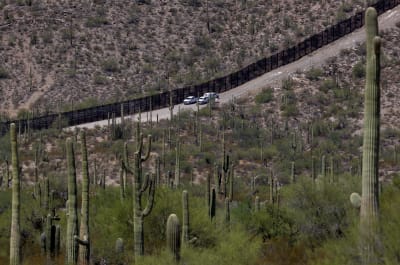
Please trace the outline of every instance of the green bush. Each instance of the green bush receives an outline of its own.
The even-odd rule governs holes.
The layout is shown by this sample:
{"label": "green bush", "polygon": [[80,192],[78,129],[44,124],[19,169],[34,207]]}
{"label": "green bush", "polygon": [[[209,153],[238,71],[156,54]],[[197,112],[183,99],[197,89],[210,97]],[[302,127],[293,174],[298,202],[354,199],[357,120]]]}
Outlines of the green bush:
{"label": "green bush", "polygon": [[272,101],[273,97],[273,89],[269,87],[270,88],[264,88],[255,98],[255,102],[258,104],[268,103],[268,102]]}
{"label": "green bush", "polygon": [[102,67],[103,71],[108,72],[118,72],[119,70],[119,66],[117,60],[114,58],[110,58],[108,59],[103,61],[102,63]]}
{"label": "green bush", "polygon": [[323,74],[323,72],[321,68],[316,68],[312,67],[309,71],[307,71],[305,75],[306,75],[306,78],[312,81],[319,80],[319,79]]}
{"label": "green bush", "polygon": [[99,27],[103,25],[105,25],[109,23],[106,17],[104,16],[96,16],[94,17],[88,17],[85,24],[87,27],[91,27],[91,28],[95,27]]}
{"label": "green bush", "polygon": [[333,78],[329,78],[329,79],[324,80],[322,84],[321,84],[319,88],[320,88],[320,90],[326,93],[329,91],[330,91],[336,88],[337,86],[336,82]]}
{"label": "green bush", "polygon": [[0,67],[0,79],[4,79],[9,78],[9,75],[6,69],[2,67]]}
{"label": "green bush", "polygon": [[353,67],[352,72],[353,79],[354,78],[359,79],[364,77],[365,75],[365,64],[361,62],[356,63]]}

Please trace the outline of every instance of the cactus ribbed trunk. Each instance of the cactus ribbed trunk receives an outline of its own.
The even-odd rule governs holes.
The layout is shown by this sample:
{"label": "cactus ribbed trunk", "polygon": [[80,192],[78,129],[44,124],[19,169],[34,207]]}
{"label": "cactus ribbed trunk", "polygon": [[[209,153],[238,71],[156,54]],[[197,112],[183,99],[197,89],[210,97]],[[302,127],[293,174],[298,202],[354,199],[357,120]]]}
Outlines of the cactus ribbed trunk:
{"label": "cactus ribbed trunk", "polygon": [[174,214],[172,214],[168,217],[167,224],[166,233],[167,247],[168,249],[171,253],[172,254],[175,261],[179,261],[180,259],[180,249],[181,245],[180,238],[180,226],[178,217]]}
{"label": "cactus ribbed trunk", "polygon": [[59,255],[60,253],[61,237],[61,233],[60,229],[61,230],[59,225],[56,225],[55,228],[55,237],[54,241],[55,255]]}
{"label": "cactus ribbed trunk", "polygon": [[66,247],[66,265],[73,265],[77,264],[77,260],[78,244],[74,237],[74,236],[78,235],[78,228],[77,205],[77,196],[76,177],[76,173],[74,153],[74,149],[72,141],[69,137],[66,141],[67,158],[68,176],[68,211],[67,224]]}
{"label": "cactus ribbed trunk", "polygon": [[295,183],[296,181],[296,177],[295,172],[296,174],[295,169],[295,163],[293,160],[291,163],[291,183]]}
{"label": "cactus ribbed trunk", "polygon": [[20,246],[20,182],[18,150],[18,146],[15,125],[13,122],[10,126],[11,149],[12,159],[12,204],[11,223],[10,246],[10,265],[18,265],[21,263]]}
{"label": "cactus ribbed trunk", "polygon": [[210,201],[211,187],[211,177],[209,172],[207,175],[206,183],[207,181],[206,186],[206,195],[207,209],[210,205]]}
{"label": "cactus ribbed trunk", "polygon": [[174,184],[175,188],[178,188],[180,184],[180,160],[181,146],[179,138],[178,137],[177,144],[175,150],[176,159],[175,166],[175,179]]}
{"label": "cactus ribbed trunk", "polygon": [[260,210],[260,201],[259,196],[257,196],[255,197],[254,208],[254,212],[259,212]]}
{"label": "cactus ribbed trunk", "polygon": [[379,194],[379,177],[378,173],[379,147],[380,109],[380,39],[378,36],[378,28],[377,13],[375,9],[371,7],[367,9],[365,17],[366,24],[367,38],[366,46],[367,50],[366,80],[365,91],[363,142],[362,185],[362,193],[360,217],[362,250],[362,260],[363,264],[377,264],[379,257],[377,246],[378,240]]}
{"label": "cactus ribbed trunk", "polygon": [[216,193],[215,188],[212,188],[212,190],[210,196],[211,196],[210,199],[209,211],[209,215],[211,222],[214,219],[216,211]]}
{"label": "cactus ribbed trunk", "polygon": [[230,202],[229,198],[225,198],[225,223],[227,226],[227,228],[229,228],[230,220]]}
{"label": "cactus ribbed trunk", "polygon": [[231,168],[229,182],[229,201],[231,202],[233,201],[234,191],[234,170],[233,165]]}
{"label": "cactus ribbed trunk", "polygon": [[188,193],[185,189],[182,194],[183,215],[182,236],[182,243],[186,245],[189,241],[189,204]]}
{"label": "cactus ribbed trunk", "polygon": [[78,240],[79,246],[79,265],[88,265],[90,260],[90,256],[89,223],[89,180],[88,159],[86,143],[86,138],[85,133],[86,132],[82,131],[81,136],[81,141],[82,163],[82,197],[81,212],[80,235],[80,240]]}

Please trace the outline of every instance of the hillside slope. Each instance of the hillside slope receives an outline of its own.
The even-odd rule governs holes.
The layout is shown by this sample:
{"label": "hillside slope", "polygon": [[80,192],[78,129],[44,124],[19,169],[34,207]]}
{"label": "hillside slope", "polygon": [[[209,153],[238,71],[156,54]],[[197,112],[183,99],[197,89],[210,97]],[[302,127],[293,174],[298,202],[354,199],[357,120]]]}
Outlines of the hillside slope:
{"label": "hillside slope", "polygon": [[287,47],[339,20],[349,16],[361,9],[364,1],[357,0],[349,1],[300,1],[296,0],[276,1],[227,1],[223,0],[213,1],[182,0],[164,1],[108,1],[104,0],[86,1],[50,1],[34,0],[30,6],[23,0],[14,0],[0,6],[3,14],[0,18],[0,60],[5,63],[0,68],[0,92],[5,100],[0,103],[0,110],[15,115],[19,109],[37,107],[42,111],[73,107],[78,104],[89,105],[133,97],[162,90],[200,82],[238,69],[242,66],[281,48]]}

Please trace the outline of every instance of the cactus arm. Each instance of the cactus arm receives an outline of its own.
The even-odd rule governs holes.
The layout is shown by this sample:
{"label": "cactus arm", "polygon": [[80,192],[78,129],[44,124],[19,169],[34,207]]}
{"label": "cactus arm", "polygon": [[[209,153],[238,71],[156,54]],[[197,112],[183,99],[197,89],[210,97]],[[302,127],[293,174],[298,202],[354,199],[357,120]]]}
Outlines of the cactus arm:
{"label": "cactus arm", "polygon": [[120,192],[121,201],[125,198],[124,181],[124,174],[125,170],[124,166],[124,162],[122,159],[120,162]]}
{"label": "cactus arm", "polygon": [[89,246],[89,242],[86,237],[85,235],[83,240],[82,240],[76,235],[74,235],[74,239],[78,244],[86,246]]}
{"label": "cactus arm", "polygon": [[137,136],[137,141],[138,141],[137,143],[136,152],[139,152],[140,154],[142,153],[143,145],[143,140],[144,138],[142,133],[141,132],[138,138]]}
{"label": "cactus arm", "polygon": [[[141,161],[143,162],[147,160],[148,160],[149,156],[150,157],[152,140],[152,136],[150,135],[148,135],[148,145],[145,155],[141,157]],[[143,143],[143,140],[142,141]]]}
{"label": "cactus arm", "polygon": [[142,216],[145,217],[149,215],[154,205],[154,197],[155,191],[154,178],[152,177],[150,181],[148,197],[147,204],[145,208],[142,212]]}
{"label": "cactus arm", "polygon": [[144,180],[143,178],[142,186],[140,192],[141,193],[145,192],[145,191],[148,187],[151,181],[149,175],[150,174],[146,174]]}

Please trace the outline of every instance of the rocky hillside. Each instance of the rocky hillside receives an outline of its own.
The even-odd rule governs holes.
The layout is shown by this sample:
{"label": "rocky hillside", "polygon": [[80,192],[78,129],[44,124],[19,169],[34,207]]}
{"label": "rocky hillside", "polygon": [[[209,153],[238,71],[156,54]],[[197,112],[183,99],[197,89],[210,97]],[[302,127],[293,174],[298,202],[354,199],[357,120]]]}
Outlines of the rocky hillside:
{"label": "rocky hillside", "polygon": [[350,16],[362,8],[366,1],[356,0],[335,1],[295,0],[274,1],[268,0],[214,1],[186,0],[156,1],[152,0],[129,1],[125,0],[114,1],[106,0],[81,1],[27,0],[1,0],[0,5],[1,12],[0,21],[0,92],[2,96],[0,110],[14,116],[20,109],[38,108],[42,111],[55,111],[60,108],[64,109],[80,105],[85,106],[133,97],[199,82],[228,73],[280,49],[287,47],[337,21]]}

